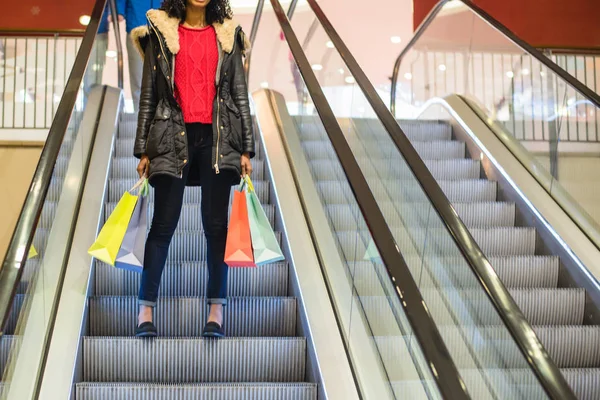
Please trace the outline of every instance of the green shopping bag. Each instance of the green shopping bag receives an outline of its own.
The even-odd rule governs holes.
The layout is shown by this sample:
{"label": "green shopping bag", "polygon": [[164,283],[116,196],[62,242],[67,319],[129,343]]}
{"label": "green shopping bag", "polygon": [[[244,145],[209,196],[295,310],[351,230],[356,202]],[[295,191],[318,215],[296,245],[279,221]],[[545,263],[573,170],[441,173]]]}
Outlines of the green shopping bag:
{"label": "green shopping bag", "polygon": [[248,212],[248,217],[250,228],[254,259],[256,266],[282,261],[284,257],[274,232],[256,194],[251,179],[247,176],[245,178],[247,185],[246,195]]}
{"label": "green shopping bag", "polygon": [[114,266],[120,248],[139,197],[138,195],[132,195],[131,192],[141,187],[145,180],[143,177],[130,191],[124,193],[115,209],[106,221],[95,242],[88,250],[88,254],[112,266]]}
{"label": "green shopping bag", "polygon": [[367,247],[363,259],[363,260],[368,261],[376,262],[380,262],[381,258],[379,253],[373,240],[371,238]]}

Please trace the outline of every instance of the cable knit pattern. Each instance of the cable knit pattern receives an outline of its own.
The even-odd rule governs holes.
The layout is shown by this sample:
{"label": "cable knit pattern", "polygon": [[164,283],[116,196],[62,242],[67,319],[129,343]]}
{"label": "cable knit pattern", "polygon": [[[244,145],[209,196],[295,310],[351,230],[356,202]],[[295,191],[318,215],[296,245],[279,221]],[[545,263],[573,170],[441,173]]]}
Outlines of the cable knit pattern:
{"label": "cable knit pattern", "polygon": [[179,25],[179,34],[180,50],[176,55],[175,78],[176,97],[182,108],[185,123],[212,123],[213,102],[216,94],[215,79],[218,61],[218,50],[215,29],[211,26],[199,29],[189,28]]}

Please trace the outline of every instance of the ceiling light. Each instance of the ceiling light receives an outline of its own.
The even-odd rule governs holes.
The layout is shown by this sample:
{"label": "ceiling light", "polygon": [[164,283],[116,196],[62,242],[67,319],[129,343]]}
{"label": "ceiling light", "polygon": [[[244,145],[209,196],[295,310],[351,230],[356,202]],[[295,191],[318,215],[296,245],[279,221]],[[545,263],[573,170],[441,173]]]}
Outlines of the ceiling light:
{"label": "ceiling light", "polygon": [[405,79],[410,80],[412,79],[412,74],[409,72],[408,72],[404,74]]}
{"label": "ceiling light", "polygon": [[512,78],[514,77],[514,73],[512,71],[508,71],[507,73],[506,71],[506,75],[508,78]]}
{"label": "ceiling light", "polygon": [[321,71],[323,68],[324,67],[320,64],[313,64],[312,67],[313,70],[317,71]]}
{"label": "ceiling light", "polygon": [[329,48],[333,48],[335,47],[332,41],[328,41],[326,44],[326,47]]}
{"label": "ceiling light", "polygon": [[446,71],[447,68],[445,64],[440,64],[438,67],[439,70],[442,71]]}
{"label": "ceiling light", "polygon": [[81,25],[86,26],[90,23],[91,17],[87,15],[82,15],[81,17],[80,15],[79,21]]}
{"label": "ceiling light", "polygon": [[268,82],[266,81],[264,81],[260,83],[261,88],[268,88],[269,86]]}
{"label": "ceiling light", "polygon": [[390,39],[392,43],[397,44],[401,43],[401,37],[399,36],[392,36]]}
{"label": "ceiling light", "polygon": [[522,75],[528,75],[530,74],[530,70],[526,68],[525,68],[521,70]]}
{"label": "ceiling light", "polygon": [[542,76],[546,76],[546,72],[544,71],[540,71],[540,75]]}
{"label": "ceiling light", "polygon": [[345,82],[349,84],[351,84],[355,83],[355,78],[352,76],[348,76],[345,78]]}
{"label": "ceiling light", "polygon": [[345,72],[343,68],[341,68],[337,71],[342,75],[345,73]]}
{"label": "ceiling light", "polygon": [[113,50],[107,50],[105,54],[107,56],[105,57],[112,58],[117,57],[117,52]]}

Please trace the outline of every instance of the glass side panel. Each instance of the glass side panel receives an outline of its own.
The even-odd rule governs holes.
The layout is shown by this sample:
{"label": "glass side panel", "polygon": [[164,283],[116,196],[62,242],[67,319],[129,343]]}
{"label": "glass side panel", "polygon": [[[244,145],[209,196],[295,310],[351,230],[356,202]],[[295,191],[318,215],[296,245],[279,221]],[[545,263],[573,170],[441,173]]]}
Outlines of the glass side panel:
{"label": "glass side panel", "polygon": [[[315,38],[306,49],[307,55],[344,132],[347,140],[390,227],[415,280],[472,398],[506,398],[514,399],[547,398],[544,391],[512,337],[434,208],[381,122],[373,117],[374,111],[346,67],[339,53],[326,45],[327,37],[322,27],[318,26],[313,34]],[[465,154],[464,144],[450,142],[451,126],[443,121],[433,121],[422,123],[405,121],[400,124],[418,152],[430,164],[444,165],[453,154]],[[326,191],[323,197],[328,207],[341,202],[339,196],[333,197],[329,191],[333,183],[343,181],[344,173],[336,162],[335,156],[326,136],[307,132],[308,127],[301,125],[305,154],[311,161],[315,178]],[[403,359],[402,351],[397,346],[398,334],[410,338],[410,332],[404,332],[402,323],[396,331],[379,328],[389,326],[391,320],[373,301],[369,293],[357,289],[357,295],[367,314],[367,319],[376,329],[375,333],[385,367],[389,367],[386,361]],[[366,226],[360,220],[352,224],[341,210],[333,220],[335,229],[341,234],[350,236],[355,244],[353,257],[379,277],[382,283],[386,278],[381,261],[370,240]],[[393,366],[388,370],[391,382],[404,383],[404,377],[396,375]],[[489,190],[495,195],[493,184],[481,190],[482,195]],[[405,398],[406,392],[398,390],[395,398]],[[302,124],[315,123],[306,117],[302,117]],[[299,22],[292,21],[294,28],[302,29]],[[455,187],[456,196],[460,197],[460,187]],[[419,371],[423,376],[428,370],[424,368]],[[343,68],[345,78],[340,77]]]}
{"label": "glass side panel", "polygon": [[[50,268],[60,263],[65,254],[56,254],[63,236],[69,232],[61,221],[70,220],[76,209],[64,207],[65,197],[81,189],[83,181],[80,171],[73,171],[72,165],[84,165],[86,154],[83,144],[77,141],[83,114],[91,89],[102,82],[102,73],[106,51],[107,34],[102,32],[97,35],[91,55],[78,93],[75,107],[72,112],[58,158],[55,164],[49,189],[44,201],[43,211],[36,227],[33,245],[30,249],[22,249],[30,254],[25,266],[22,277],[7,326],[0,340],[0,396],[7,399],[13,386],[23,385],[22,374],[15,371],[28,371],[26,379],[36,379],[36,373],[41,365],[46,331],[50,320],[50,312],[55,300],[53,296],[54,292],[49,282],[55,282],[57,268]],[[45,104],[46,100],[43,96],[34,100],[39,103],[36,111],[46,116]],[[73,58],[71,68],[79,46],[74,46],[68,56]],[[44,57],[54,57],[51,46]],[[21,346],[22,341],[33,345]],[[36,340],[30,341],[33,332]],[[67,72],[65,80],[70,76]]]}
{"label": "glass side panel", "polygon": [[[300,184],[306,189],[311,186],[325,215],[335,263],[322,263],[323,272],[337,316],[340,329],[363,398],[393,399],[411,393],[418,398],[441,398],[430,374],[419,344],[414,338],[397,295],[382,264],[371,260],[366,254],[371,254],[374,250],[367,250],[371,241],[371,236],[336,155],[333,150],[285,39],[281,35],[279,25],[271,9],[266,7],[253,49],[254,55],[271,53],[268,69],[250,68],[250,81],[257,86],[267,87],[282,94],[287,102],[287,110],[294,120],[298,137],[305,152],[293,156],[305,159],[310,167],[312,178]],[[424,249],[424,240],[414,244],[415,248]],[[294,18],[302,17],[300,8]],[[305,39],[300,35],[300,43]]]}
{"label": "glass side panel", "polygon": [[[470,101],[488,124],[494,125],[499,135],[507,134],[526,149],[527,159],[514,153],[599,247],[600,245],[600,207],[596,201],[600,178],[600,110],[549,68],[515,44],[458,0],[447,2],[420,38],[402,59],[398,79],[396,101],[396,118],[414,118],[420,115],[429,100],[453,94],[462,95]],[[550,59],[596,91],[600,74],[600,63],[594,55],[549,55]],[[538,161],[542,166],[541,171],[533,161]]]}

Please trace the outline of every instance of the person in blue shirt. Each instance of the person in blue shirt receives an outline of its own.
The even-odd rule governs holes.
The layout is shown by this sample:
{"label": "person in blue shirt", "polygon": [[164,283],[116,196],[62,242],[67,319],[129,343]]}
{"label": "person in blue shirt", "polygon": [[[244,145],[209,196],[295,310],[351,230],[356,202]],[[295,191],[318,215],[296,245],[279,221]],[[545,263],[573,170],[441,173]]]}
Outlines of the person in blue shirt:
{"label": "person in blue shirt", "polygon": [[151,9],[159,8],[162,4],[162,0],[117,0],[117,11],[119,15],[119,22],[124,19],[126,23],[127,38],[126,42],[131,91],[133,103],[134,112],[138,112],[141,83],[143,68],[143,62],[141,57],[135,47],[134,42],[131,36],[131,31],[138,27],[147,25],[146,13]]}

